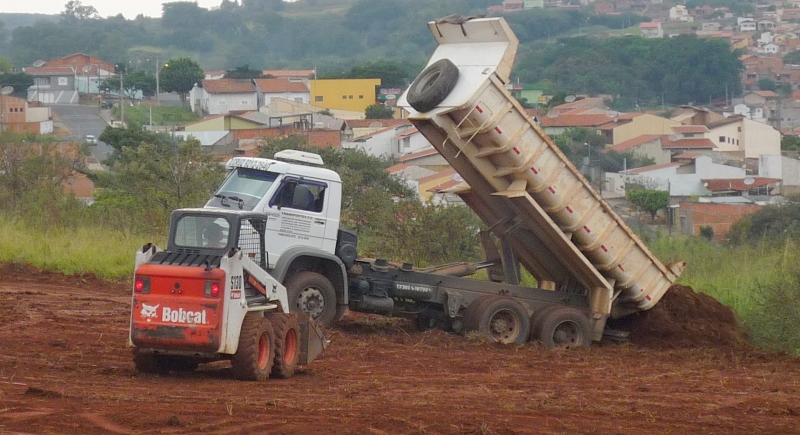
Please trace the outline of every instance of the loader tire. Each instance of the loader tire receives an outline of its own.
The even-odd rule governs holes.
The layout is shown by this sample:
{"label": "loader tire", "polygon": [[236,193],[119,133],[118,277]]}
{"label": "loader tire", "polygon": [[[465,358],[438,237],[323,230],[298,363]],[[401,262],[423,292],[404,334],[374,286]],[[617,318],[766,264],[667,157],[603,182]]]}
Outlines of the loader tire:
{"label": "loader tire", "polygon": [[275,351],[275,336],[271,323],[259,313],[250,312],[245,316],[240,332],[238,348],[231,360],[234,378],[238,380],[257,381],[267,380],[271,372]]}
{"label": "loader tire", "polygon": [[591,322],[582,312],[574,308],[561,306],[548,311],[544,316],[538,334],[538,338],[546,348],[568,348],[590,347],[592,339]]}
{"label": "loader tire", "polygon": [[433,109],[447,97],[455,86],[457,82],[459,74],[458,68],[453,62],[448,59],[440,59],[423,70],[417,77],[411,85],[407,94],[407,100],[410,106],[419,112],[427,112]]}
{"label": "loader tire", "polygon": [[300,352],[301,330],[295,314],[288,314],[277,313],[267,316],[273,328],[275,336],[275,344],[274,363],[271,371],[271,375],[278,378],[285,379],[289,378],[293,376],[300,360]]}
{"label": "loader tire", "polygon": [[504,296],[487,295],[479,298],[471,303],[464,312],[464,327],[466,331],[475,331],[494,341],[505,344],[515,343],[520,344],[524,343],[529,339],[530,331],[530,317],[524,306],[515,300]]}
{"label": "loader tire", "polygon": [[306,312],[318,323],[324,326],[329,326],[337,315],[337,305],[336,294],[333,286],[329,280],[323,276],[317,273],[308,271],[303,271],[297,273],[289,278],[286,282],[285,286],[287,290],[289,302],[289,308],[291,312],[301,311]]}

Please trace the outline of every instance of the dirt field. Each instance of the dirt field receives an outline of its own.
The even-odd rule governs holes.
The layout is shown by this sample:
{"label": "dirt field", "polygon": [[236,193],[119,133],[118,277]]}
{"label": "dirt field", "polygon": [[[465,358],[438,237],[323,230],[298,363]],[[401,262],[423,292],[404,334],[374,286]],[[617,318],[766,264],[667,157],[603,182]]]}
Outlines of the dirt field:
{"label": "dirt field", "polygon": [[800,434],[800,358],[759,351],[746,346],[729,310],[688,288],[674,287],[653,311],[616,326],[633,329],[630,345],[596,345],[586,350],[548,351],[533,343],[522,346],[502,346],[439,331],[417,332],[409,321],[351,314],[328,333],[333,342],[322,356],[291,379],[254,383],[233,381],[225,365],[203,366],[195,373],[156,377],[136,374],[126,342],[130,298],[128,285],[87,278],[74,278],[8,265],[0,267],[3,278],[0,288],[0,434],[267,434],[629,434]]}

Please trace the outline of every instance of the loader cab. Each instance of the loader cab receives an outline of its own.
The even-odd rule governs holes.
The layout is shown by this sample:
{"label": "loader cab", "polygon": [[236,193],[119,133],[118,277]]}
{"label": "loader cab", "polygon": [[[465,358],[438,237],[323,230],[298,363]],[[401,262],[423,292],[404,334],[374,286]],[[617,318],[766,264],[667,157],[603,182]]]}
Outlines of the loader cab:
{"label": "loader cab", "polygon": [[283,253],[296,246],[304,246],[325,251],[331,254],[335,252],[341,209],[341,179],[336,172],[315,166],[323,162],[318,155],[287,150],[276,154],[276,158],[285,160],[239,157],[232,158],[225,166],[231,171],[222,185],[205,207],[258,212],[266,216],[265,244],[268,254],[269,268],[273,268]]}

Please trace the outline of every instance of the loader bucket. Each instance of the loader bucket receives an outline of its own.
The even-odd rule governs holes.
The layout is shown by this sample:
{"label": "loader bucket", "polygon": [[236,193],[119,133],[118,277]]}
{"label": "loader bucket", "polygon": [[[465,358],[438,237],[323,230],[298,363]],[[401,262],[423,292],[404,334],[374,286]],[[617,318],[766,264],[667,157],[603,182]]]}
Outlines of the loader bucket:
{"label": "loader bucket", "polygon": [[299,365],[306,365],[315,359],[327,346],[331,342],[325,336],[320,326],[312,319],[308,313],[300,312],[297,316],[301,331],[301,352]]}

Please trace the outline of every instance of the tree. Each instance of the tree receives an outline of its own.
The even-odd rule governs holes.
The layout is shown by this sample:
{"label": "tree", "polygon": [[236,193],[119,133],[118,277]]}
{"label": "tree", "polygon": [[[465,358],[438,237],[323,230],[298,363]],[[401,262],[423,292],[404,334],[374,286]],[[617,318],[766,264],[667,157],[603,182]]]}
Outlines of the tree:
{"label": "tree", "polygon": [[233,70],[228,70],[225,75],[225,78],[238,79],[254,79],[263,77],[262,70],[254,70],[249,68],[249,65],[245,65],[237,67]]}
{"label": "tree", "polygon": [[800,152],[800,137],[796,136],[784,135],[781,140],[781,151],[795,151]]}
{"label": "tree", "polygon": [[84,6],[80,0],[71,0],[64,5],[65,9],[61,13],[62,18],[67,21],[80,21],[100,18],[99,14],[94,6]]}
{"label": "tree", "polygon": [[783,58],[784,62],[784,64],[800,64],[800,50],[796,50],[786,54]]}
{"label": "tree", "polygon": [[772,80],[769,78],[766,77],[759,79],[757,83],[760,90],[769,91],[774,91],[778,88],[777,87],[776,83]]}
{"label": "tree", "polygon": [[121,82],[119,76],[115,77],[108,77],[102,80],[99,86],[101,90],[107,89],[118,92],[122,83],[124,95],[129,98],[134,97],[140,90],[144,96],[155,96],[156,82],[155,75],[142,70],[131,73],[123,75]]}
{"label": "tree", "polygon": [[394,111],[392,108],[379,104],[374,104],[366,107],[365,114],[366,119],[392,119],[394,116]]}
{"label": "tree", "polygon": [[160,86],[162,91],[167,92],[178,92],[184,105],[188,93],[194,85],[201,82],[204,76],[204,72],[201,66],[194,60],[188,57],[181,57],[168,60],[167,65],[162,70],[160,74]]}
{"label": "tree", "polygon": [[666,208],[669,204],[670,195],[668,191],[660,190],[638,189],[627,189],[626,197],[629,201],[642,210],[650,213],[653,222],[655,222],[655,217],[658,211]]}
{"label": "tree", "polygon": [[169,143],[143,143],[136,147],[123,147],[119,160],[114,165],[114,175],[103,180],[106,184],[95,204],[100,209],[121,209],[131,216],[132,225],[142,228],[154,227],[162,228],[167,224],[171,212],[178,208],[202,206],[211,196],[222,181],[225,173],[224,167],[214,160],[212,156],[203,151],[199,141],[193,138],[177,144]]}

